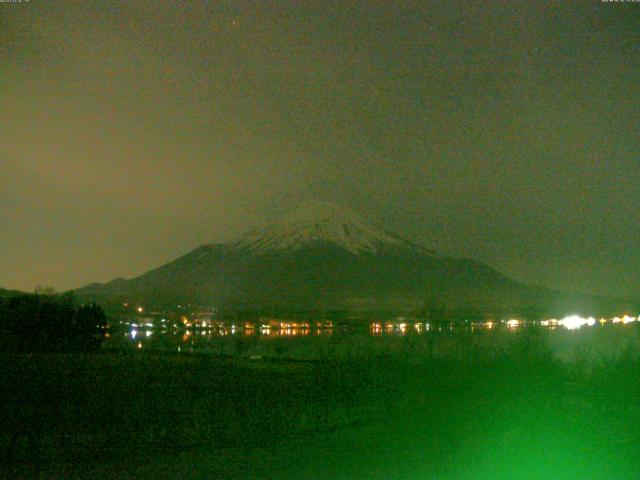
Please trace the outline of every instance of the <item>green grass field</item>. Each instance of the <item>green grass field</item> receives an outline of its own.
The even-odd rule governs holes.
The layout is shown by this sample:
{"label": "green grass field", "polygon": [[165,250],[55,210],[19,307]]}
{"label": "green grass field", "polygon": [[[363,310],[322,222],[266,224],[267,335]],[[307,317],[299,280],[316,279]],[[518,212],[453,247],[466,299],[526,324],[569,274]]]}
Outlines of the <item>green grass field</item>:
{"label": "green grass field", "polygon": [[561,363],[543,348],[530,348],[520,341],[513,349],[496,352],[475,351],[472,355],[407,361],[401,353],[380,353],[355,360],[306,362],[254,361],[197,355],[136,351],[128,353],[2,355],[2,395],[1,426],[2,478],[91,479],[317,478],[336,479],[640,479],[640,360],[632,353],[588,365]]}

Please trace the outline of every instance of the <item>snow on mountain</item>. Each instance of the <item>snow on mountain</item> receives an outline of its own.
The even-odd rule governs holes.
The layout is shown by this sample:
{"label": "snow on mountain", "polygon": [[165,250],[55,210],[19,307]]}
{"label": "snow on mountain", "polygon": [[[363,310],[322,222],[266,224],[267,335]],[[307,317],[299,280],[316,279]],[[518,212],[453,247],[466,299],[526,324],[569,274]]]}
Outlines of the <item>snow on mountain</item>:
{"label": "snow on mountain", "polygon": [[564,316],[567,306],[592,309],[594,305],[612,309],[600,298],[567,296],[554,291],[530,287],[510,279],[487,265],[470,259],[447,257],[433,252],[373,225],[351,210],[329,202],[306,203],[267,227],[254,230],[232,242],[204,245],[168,263],[130,279],[117,279],[105,284],[92,284],[75,291],[87,301],[125,301],[131,299],[165,307],[187,302],[197,305],[215,305],[228,312],[276,312],[327,311],[414,312],[420,310],[473,312],[494,316],[496,312],[531,311],[558,312]]}
{"label": "snow on mountain", "polygon": [[252,230],[237,240],[228,243],[232,249],[248,249],[260,254],[271,251],[294,250],[312,242],[325,241],[341,247],[354,254],[367,253],[377,253],[388,248],[409,248],[413,250],[419,250],[424,254],[434,255],[434,253],[408,241],[391,234],[367,221],[353,210],[331,202],[308,202],[264,228]]}

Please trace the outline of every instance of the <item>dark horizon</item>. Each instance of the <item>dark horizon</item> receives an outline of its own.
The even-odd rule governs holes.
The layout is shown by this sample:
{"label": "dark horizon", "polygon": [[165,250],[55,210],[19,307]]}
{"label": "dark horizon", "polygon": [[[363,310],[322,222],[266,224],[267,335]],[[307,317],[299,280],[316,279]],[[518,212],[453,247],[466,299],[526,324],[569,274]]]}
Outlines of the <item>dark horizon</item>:
{"label": "dark horizon", "polygon": [[640,234],[635,217],[640,199],[640,133],[633,121],[640,110],[640,86],[636,78],[640,62],[640,18],[633,3],[531,4],[502,5],[453,3],[332,5],[237,2],[187,5],[161,1],[116,4],[28,2],[0,4],[0,81],[3,87],[0,96],[0,287],[30,291],[39,284],[65,290],[143,273],[205,244],[232,238],[256,224],[274,219],[306,200],[334,200],[366,215],[388,230],[445,255],[476,259],[519,281],[558,289],[615,296],[640,296]]}

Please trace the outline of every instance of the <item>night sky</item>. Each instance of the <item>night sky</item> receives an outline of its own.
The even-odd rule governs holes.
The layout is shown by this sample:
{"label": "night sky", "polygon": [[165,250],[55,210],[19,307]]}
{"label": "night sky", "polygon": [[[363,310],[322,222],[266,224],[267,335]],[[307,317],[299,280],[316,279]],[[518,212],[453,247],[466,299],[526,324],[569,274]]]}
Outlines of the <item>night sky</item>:
{"label": "night sky", "polygon": [[640,3],[542,2],[190,2],[145,1],[113,2],[31,0],[26,3],[0,3],[0,287],[33,290],[36,285],[51,285],[60,290],[142,273],[206,243],[228,239],[260,222],[267,221],[309,199],[333,200],[354,208],[385,228],[445,254],[479,259],[520,281],[571,290],[618,295],[640,294]]}

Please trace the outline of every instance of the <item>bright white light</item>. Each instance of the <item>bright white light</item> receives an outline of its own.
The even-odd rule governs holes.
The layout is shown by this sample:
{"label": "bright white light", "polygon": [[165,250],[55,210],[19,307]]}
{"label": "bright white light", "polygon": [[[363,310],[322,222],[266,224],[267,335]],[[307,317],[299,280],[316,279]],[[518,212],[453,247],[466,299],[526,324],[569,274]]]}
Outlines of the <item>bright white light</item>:
{"label": "bright white light", "polygon": [[136,330],[132,330],[131,333],[131,338],[134,339],[135,339],[138,332]]}
{"label": "bright white light", "polygon": [[148,330],[146,331],[145,332],[145,336],[148,337],[152,335],[152,331]]}
{"label": "bright white light", "polygon": [[559,321],[558,323],[563,326],[569,330],[573,330],[578,329],[585,325],[591,326],[595,325],[596,321],[594,317],[584,318],[577,315],[571,315],[573,316],[568,316]]}
{"label": "bright white light", "polygon": [[621,318],[623,324],[627,324],[636,321],[636,318],[626,315]]}
{"label": "bright white light", "polygon": [[138,313],[142,313],[143,311],[143,307],[139,306],[137,309],[137,311]]}
{"label": "bright white light", "polygon": [[516,319],[511,319],[507,321],[507,326],[511,328],[514,328],[520,325],[520,321]]}

